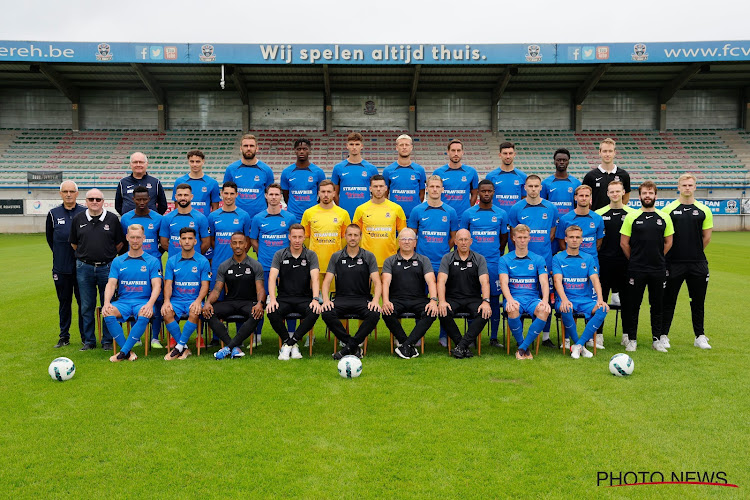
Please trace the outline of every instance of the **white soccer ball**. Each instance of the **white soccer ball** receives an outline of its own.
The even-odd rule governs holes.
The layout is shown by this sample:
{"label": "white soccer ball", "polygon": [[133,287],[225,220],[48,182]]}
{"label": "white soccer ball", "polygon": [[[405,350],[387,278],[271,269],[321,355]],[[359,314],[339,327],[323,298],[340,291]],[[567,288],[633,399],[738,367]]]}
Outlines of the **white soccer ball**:
{"label": "white soccer ball", "polygon": [[630,356],[624,353],[618,353],[611,357],[609,364],[609,369],[612,374],[619,377],[631,375],[634,369],[634,362]]}
{"label": "white soccer ball", "polygon": [[362,363],[360,359],[356,356],[352,355],[347,355],[342,358],[338,363],[338,371],[341,377],[346,378],[354,378],[358,377],[361,373],[362,369]]}
{"label": "white soccer ball", "polygon": [[70,379],[74,376],[76,368],[72,360],[65,357],[60,357],[53,360],[49,365],[48,372],[52,379],[58,381],[65,381]]}

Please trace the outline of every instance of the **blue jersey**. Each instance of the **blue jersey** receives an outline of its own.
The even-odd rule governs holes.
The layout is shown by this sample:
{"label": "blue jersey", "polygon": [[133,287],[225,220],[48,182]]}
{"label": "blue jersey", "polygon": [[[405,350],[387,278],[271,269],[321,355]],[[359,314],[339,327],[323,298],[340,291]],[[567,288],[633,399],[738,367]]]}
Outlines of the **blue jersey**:
{"label": "blue jersey", "polygon": [[494,200],[494,204],[509,213],[510,208],[516,203],[526,196],[525,188],[526,174],[520,170],[514,169],[508,172],[503,171],[500,166],[487,174],[486,179],[492,182],[495,189]]}
{"label": "blue jersey", "polygon": [[471,207],[470,191],[478,188],[478,175],[476,171],[473,167],[463,164],[460,168],[452,169],[447,164],[435,170],[434,175],[440,176],[443,181],[444,190],[442,196],[442,200],[451,206],[458,213],[462,213]]}
{"label": "blue jersey", "polygon": [[319,183],[326,178],[325,173],[316,165],[311,163],[308,168],[300,168],[293,164],[284,169],[281,175],[281,189],[289,192],[289,198],[287,204],[287,210],[295,216],[297,224],[299,223],[305,210],[317,204],[317,195]]}
{"label": "blue jersey", "polygon": [[211,203],[217,203],[221,200],[219,184],[216,180],[206,175],[198,179],[191,178],[188,173],[175,180],[173,191],[173,201],[176,201],[176,189],[179,184],[185,183],[190,185],[192,190],[193,198],[191,202],[191,206],[202,214],[207,217],[210,213],[211,209]]}
{"label": "blue jersey", "polygon": [[551,202],[557,207],[559,215],[561,216],[566,214],[575,208],[574,197],[575,189],[582,184],[579,180],[569,175],[566,179],[557,179],[553,174],[542,181],[541,197]]}
{"label": "blue jersey", "polygon": [[383,176],[389,189],[389,199],[402,207],[408,220],[413,209],[422,202],[420,198],[420,191],[424,190],[426,185],[426,174],[424,169],[421,165],[412,162],[409,166],[400,166],[397,161],[383,169]]}
{"label": "blue jersey", "polygon": [[593,286],[590,279],[591,275],[598,275],[598,266],[593,256],[584,253],[574,256],[569,255],[566,251],[562,251],[553,256],[552,267],[553,274],[562,274],[564,291],[569,301],[573,302],[588,301],[594,296]]}
{"label": "blue jersey", "polygon": [[508,215],[504,210],[493,205],[491,209],[482,209],[479,205],[475,205],[461,215],[459,225],[461,229],[467,229],[471,233],[473,241],[471,249],[481,255],[485,257],[490,275],[491,295],[495,296],[500,294],[498,275],[498,267],[501,256],[500,250],[501,234],[508,234]]}
{"label": "blue jersey", "polygon": [[133,224],[139,224],[143,226],[145,232],[144,236],[143,251],[156,258],[161,262],[161,253],[159,250],[159,234],[161,223],[163,216],[154,210],[150,210],[147,216],[136,216],[135,209],[123,215],[121,219],[121,226],[124,234],[127,235],[128,227]]}
{"label": "blue jersey", "polygon": [[543,257],[534,253],[530,252],[524,257],[517,257],[515,250],[505,255],[500,259],[499,266],[499,274],[503,274],[508,275],[508,284],[511,295],[515,300],[520,301],[523,299],[540,298],[539,277],[548,273],[546,263]]}
{"label": "blue jersey", "polygon": [[144,252],[142,256],[136,257],[131,257],[126,253],[115,258],[111,264],[109,278],[113,278],[118,280],[118,287],[117,292],[118,300],[137,301],[142,300],[147,301],[150,299],[152,291],[151,280],[154,278],[161,278],[161,261]]}
{"label": "blue jersey", "polygon": [[417,243],[416,252],[428,258],[432,264],[434,270],[438,270],[443,256],[450,251],[449,242],[452,233],[458,230],[459,223],[457,213],[452,207],[445,203],[438,207],[430,207],[426,201],[415,207],[409,216],[407,226],[415,231],[417,235]]}
{"label": "blue jersey", "polygon": [[597,240],[604,238],[604,222],[602,216],[593,211],[589,211],[588,215],[577,215],[574,210],[560,217],[556,227],[556,239],[564,240],[565,236],[565,231],[569,226],[574,225],[581,227],[583,234],[583,240],[580,247],[580,251],[598,258],[597,244]]}
{"label": "blue jersey", "polygon": [[233,211],[225,211],[222,207],[208,215],[208,225],[210,234],[214,236],[214,242],[212,264],[212,269],[217,270],[219,265],[233,256],[233,252],[230,245],[232,234],[237,231],[241,231],[248,237],[250,236],[251,222],[251,218],[244,210],[237,208]]}
{"label": "blue jersey", "polygon": [[193,257],[187,259],[183,257],[181,253],[168,259],[165,270],[165,280],[172,280],[172,290],[171,301],[193,302],[198,297],[201,287],[203,281],[210,281],[211,277],[211,273],[209,261],[204,256],[195,251]]}
{"label": "blue jersey", "polygon": [[251,218],[256,214],[266,209],[267,205],[265,198],[265,188],[269,185],[274,182],[274,174],[270,167],[266,164],[260,161],[256,164],[251,166],[242,164],[240,160],[229,165],[226,170],[223,182],[234,181],[238,187],[238,195],[236,201],[236,205],[247,212]]}
{"label": "blue jersey", "polygon": [[163,217],[160,228],[159,236],[169,238],[168,258],[180,254],[182,250],[179,240],[179,232],[184,227],[189,227],[195,229],[196,233],[196,246],[200,249],[199,245],[202,238],[209,237],[208,222],[205,216],[193,208],[189,214],[181,214],[175,209]]}
{"label": "blue jersey", "polygon": [[370,177],[378,174],[378,168],[364,160],[360,163],[354,164],[345,159],[334,166],[331,178],[332,182],[339,187],[339,201],[338,205],[349,213],[350,218],[354,218],[354,213],[357,207],[370,199],[369,193]]}
{"label": "blue jersey", "polygon": [[529,252],[532,252],[543,257],[550,267],[551,265],[552,254],[551,247],[551,237],[553,228],[555,228],[558,218],[557,208],[549,201],[542,199],[540,204],[536,205],[531,205],[526,200],[522,200],[512,206],[509,212],[509,223],[512,228],[520,224],[524,224],[530,227],[530,231]]}
{"label": "blue jersey", "polygon": [[290,226],[298,221],[289,211],[281,210],[280,214],[268,214],[267,210],[258,214],[253,218],[251,227],[250,238],[258,241],[258,260],[265,271],[270,270],[274,254],[279,250],[289,245],[288,236]]}

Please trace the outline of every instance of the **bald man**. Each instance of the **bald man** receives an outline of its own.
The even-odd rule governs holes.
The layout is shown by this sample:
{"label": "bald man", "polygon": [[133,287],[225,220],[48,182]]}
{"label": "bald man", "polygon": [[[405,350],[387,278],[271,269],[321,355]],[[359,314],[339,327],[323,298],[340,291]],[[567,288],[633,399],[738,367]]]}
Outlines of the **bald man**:
{"label": "bald man", "polygon": [[141,152],[135,152],[130,157],[130,162],[131,174],[120,180],[116,190],[115,201],[115,210],[121,215],[135,209],[133,197],[133,190],[138,186],[143,186],[147,188],[149,192],[149,208],[163,215],[168,208],[165,193],[160,181],[147,173],[148,159],[146,155]]}

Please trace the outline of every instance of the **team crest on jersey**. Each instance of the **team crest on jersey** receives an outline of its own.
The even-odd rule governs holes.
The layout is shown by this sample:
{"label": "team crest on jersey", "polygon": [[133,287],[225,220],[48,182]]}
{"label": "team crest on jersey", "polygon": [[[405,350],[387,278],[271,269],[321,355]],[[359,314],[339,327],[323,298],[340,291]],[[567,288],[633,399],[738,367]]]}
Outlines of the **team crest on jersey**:
{"label": "team crest on jersey", "polygon": [[203,187],[202,188],[202,192],[205,192],[203,193],[207,192],[207,187],[205,186]]}
{"label": "team crest on jersey", "polygon": [[301,264],[302,266],[306,266],[307,264],[307,262],[304,258],[302,261],[301,259]]}
{"label": "team crest on jersey", "polygon": [[587,263],[583,262],[581,264],[581,269],[586,269],[586,264]]}
{"label": "team crest on jersey", "polygon": [[472,262],[468,262],[467,264],[467,268],[473,267],[473,263]]}
{"label": "team crest on jersey", "polygon": [[360,258],[357,259],[357,264],[363,264],[363,260]]}
{"label": "team crest on jersey", "polygon": [[285,227],[286,226],[286,222],[284,221],[280,221],[280,225],[281,227]]}
{"label": "team crest on jersey", "polygon": [[410,180],[414,181],[415,179],[416,181],[416,176],[412,174],[410,178]]}
{"label": "team crest on jersey", "polygon": [[467,181],[467,177],[466,176],[462,176],[461,180],[462,182],[466,182]]}
{"label": "team crest on jersey", "polygon": [[152,224],[151,222],[148,226],[148,229],[153,230],[154,228],[153,222]]}
{"label": "team crest on jersey", "polygon": [[151,189],[152,187],[153,186],[149,183],[146,184],[147,189]]}
{"label": "team crest on jersey", "polygon": [[58,218],[57,223],[60,225],[64,225],[66,223],[65,219],[61,218]]}
{"label": "team crest on jersey", "polygon": [[573,193],[573,187],[569,187],[568,189],[568,193]]}
{"label": "team crest on jersey", "polygon": [[189,227],[194,228],[195,226],[195,224],[192,220],[189,224]]}
{"label": "team crest on jersey", "polygon": [[590,223],[590,228],[593,229],[595,228],[595,223],[593,222]]}
{"label": "team crest on jersey", "polygon": [[514,183],[514,185],[519,186],[520,184],[519,180],[515,180]]}
{"label": "team crest on jersey", "polygon": [[542,219],[546,219],[548,218],[548,214],[547,213],[543,213],[542,215]]}
{"label": "team crest on jersey", "polygon": [[528,269],[533,271],[534,269],[534,264],[529,264]]}
{"label": "team crest on jersey", "polygon": [[415,267],[419,265],[419,262],[417,261],[413,261],[413,264],[411,264]]}
{"label": "team crest on jersey", "polygon": [[260,177],[259,176],[255,176],[254,180],[256,181],[260,181]]}
{"label": "team crest on jersey", "polygon": [[245,274],[251,274],[251,272],[252,272],[250,268],[248,267],[249,268],[245,268]]}
{"label": "team crest on jersey", "polygon": [[233,224],[238,225],[239,223],[238,217],[237,219],[236,217],[233,221]]}
{"label": "team crest on jersey", "polygon": [[58,281],[58,276],[57,274],[53,274],[53,279],[54,281]]}
{"label": "team crest on jersey", "polygon": [[197,266],[193,266],[191,270],[191,272],[196,273],[198,272],[198,270]]}
{"label": "team crest on jersey", "polygon": [[391,214],[390,216],[390,212],[386,212],[385,216],[386,218],[390,218]]}
{"label": "team crest on jersey", "polygon": [[662,219],[658,218],[660,219],[657,219],[657,223],[658,225],[662,225],[663,224]]}
{"label": "team crest on jersey", "polygon": [[104,230],[107,231],[110,229],[109,225],[107,224],[104,225]]}
{"label": "team crest on jersey", "polygon": [[491,222],[497,222],[497,217],[495,216],[493,216],[491,220],[493,221]]}
{"label": "team crest on jersey", "polygon": [[442,218],[442,222],[447,222],[447,216],[443,216]]}
{"label": "team crest on jersey", "polygon": [[311,176],[308,177],[308,182],[313,182],[313,177]]}
{"label": "team crest on jersey", "polygon": [[362,177],[367,177],[367,173],[366,171],[362,171]]}
{"label": "team crest on jersey", "polygon": [[620,181],[620,179],[618,175],[615,175],[614,180],[616,181]]}
{"label": "team crest on jersey", "polygon": [[[699,211],[697,210],[693,210],[692,215],[696,216],[699,215]],[[675,213],[677,213],[676,211]]]}
{"label": "team crest on jersey", "polygon": [[142,272],[146,272],[147,270],[146,266],[144,265],[145,266],[141,266],[140,271]]}
{"label": "team crest on jersey", "polygon": [[338,218],[336,217],[334,217],[333,220],[334,223],[337,223],[338,222]]}

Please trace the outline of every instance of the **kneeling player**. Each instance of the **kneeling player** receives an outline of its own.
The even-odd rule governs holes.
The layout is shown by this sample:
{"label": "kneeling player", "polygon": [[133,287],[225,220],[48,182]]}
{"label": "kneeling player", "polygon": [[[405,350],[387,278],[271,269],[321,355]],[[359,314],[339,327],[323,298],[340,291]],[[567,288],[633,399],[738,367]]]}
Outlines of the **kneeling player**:
{"label": "kneeling player", "polygon": [[[516,249],[501,258],[499,268],[501,289],[504,297],[504,306],[508,319],[508,323],[510,330],[519,345],[516,354],[516,359],[534,359],[528,349],[544,327],[551,310],[548,302],[549,296],[549,287],[548,274],[544,258],[538,255],[528,251],[530,236],[530,228],[524,224],[519,224],[512,230],[512,239],[515,245]],[[525,313],[535,318],[528,329],[526,337],[523,336],[523,323],[520,316]]]}
{"label": "kneeling player", "polygon": [[[160,294],[162,284],[160,263],[156,258],[144,252],[142,246],[145,238],[143,225],[134,224],[128,227],[127,239],[129,246],[128,252],[115,258],[111,265],[109,277],[105,290],[102,312],[105,322],[114,339],[122,346],[119,353],[110,357],[110,361],[115,362],[126,360],[134,361],[138,357],[130,351],[144,333],[154,313],[154,305]],[[127,340],[119,320],[134,317],[135,323]],[[110,302],[117,290],[118,298],[115,302]]]}
{"label": "kneeling player", "polygon": [[[210,264],[205,256],[195,252],[196,236],[195,229],[188,227],[182,227],[179,234],[182,253],[168,259],[165,270],[164,303],[161,310],[167,330],[177,344],[163,359],[170,361],[176,359],[185,359],[192,354],[187,347],[188,340],[197,327],[198,318],[202,310],[202,302],[208,293],[211,275],[210,270]],[[178,321],[184,316],[188,318],[181,333]]]}
{"label": "kneeling player", "polygon": [[[319,267],[317,254],[304,247],[305,229],[302,225],[294,223],[289,228],[289,246],[274,253],[270,269],[268,283],[269,292],[266,310],[270,324],[284,342],[279,354],[278,360],[301,359],[302,357],[297,344],[315,324],[320,313],[321,300],[319,300]],[[304,317],[291,336],[284,324],[285,317],[291,313],[299,313]],[[278,297],[275,295],[278,287]]]}
{"label": "kneeling player", "polygon": [[[396,354],[404,360],[420,355],[414,346],[420,341],[434,321],[438,313],[435,277],[430,260],[425,256],[414,252],[417,239],[415,232],[407,227],[398,234],[399,251],[384,261],[382,277],[383,285],[383,321],[400,344],[395,350]],[[408,338],[398,318],[402,313],[411,313],[415,315],[416,324]],[[424,294],[424,285],[426,281],[429,293],[429,300]]]}
{"label": "kneeling player", "polygon": [[[556,309],[561,316],[565,331],[571,339],[571,358],[578,359],[582,355],[589,358],[594,356],[585,347],[585,343],[589,340],[603,323],[609,308],[602,298],[602,292],[599,280],[597,263],[590,254],[580,252],[580,248],[583,237],[583,230],[578,225],[569,225],[565,231],[565,238],[566,250],[558,253],[553,257],[553,275],[555,290],[557,294]],[[578,338],[574,314],[583,314],[587,322],[582,335]],[[596,294],[596,300],[593,299],[592,287]]]}

